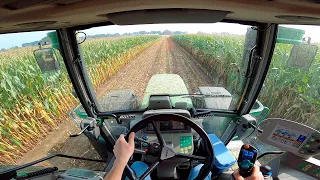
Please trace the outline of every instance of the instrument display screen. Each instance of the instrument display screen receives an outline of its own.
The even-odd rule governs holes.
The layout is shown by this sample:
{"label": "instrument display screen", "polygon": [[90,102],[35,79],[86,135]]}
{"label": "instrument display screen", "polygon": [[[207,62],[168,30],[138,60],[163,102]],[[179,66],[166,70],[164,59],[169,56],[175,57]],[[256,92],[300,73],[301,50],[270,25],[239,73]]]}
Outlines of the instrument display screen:
{"label": "instrument display screen", "polygon": [[304,132],[278,124],[272,133],[269,137],[268,140],[283,144],[284,145],[289,146],[295,148],[299,148],[301,144],[305,141],[309,134],[305,132]]}
{"label": "instrument display screen", "polygon": [[[186,126],[184,123],[177,121],[158,121],[157,123],[156,121],[156,125],[160,130],[160,131],[164,132],[169,131],[179,131],[188,130],[187,124]],[[151,123],[149,123],[146,129],[146,131],[153,131],[153,127]]]}

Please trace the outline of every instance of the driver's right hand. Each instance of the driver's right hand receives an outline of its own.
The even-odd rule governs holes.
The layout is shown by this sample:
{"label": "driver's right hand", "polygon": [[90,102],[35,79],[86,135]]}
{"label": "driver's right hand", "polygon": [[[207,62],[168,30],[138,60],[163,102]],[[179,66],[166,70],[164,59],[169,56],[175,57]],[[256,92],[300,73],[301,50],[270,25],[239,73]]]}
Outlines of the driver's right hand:
{"label": "driver's right hand", "polygon": [[233,176],[235,179],[236,180],[264,180],[264,176],[262,174],[260,170],[260,167],[256,165],[253,167],[252,174],[250,176],[245,178],[240,175],[239,173],[239,169],[235,170],[233,174]]}
{"label": "driver's right hand", "polygon": [[125,135],[122,134],[118,139],[114,147],[114,149],[113,151],[117,162],[121,164],[126,165],[128,162],[134,151],[135,146],[134,145],[134,141],[135,133],[131,132],[128,139],[128,143],[125,139]]}

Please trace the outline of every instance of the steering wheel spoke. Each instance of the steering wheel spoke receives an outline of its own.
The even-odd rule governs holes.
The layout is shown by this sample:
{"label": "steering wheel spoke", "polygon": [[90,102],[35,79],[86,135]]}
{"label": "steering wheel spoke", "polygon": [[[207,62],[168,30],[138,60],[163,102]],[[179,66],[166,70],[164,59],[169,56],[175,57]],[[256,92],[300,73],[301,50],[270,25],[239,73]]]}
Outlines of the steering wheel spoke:
{"label": "steering wheel spoke", "polygon": [[139,154],[146,154],[146,152],[144,150],[135,148],[134,151],[134,153]]}
{"label": "steering wheel spoke", "polygon": [[166,144],[163,137],[162,136],[160,131],[157,127],[154,121],[151,122],[151,123],[156,134],[157,138],[159,142],[162,147],[166,145]]}
{"label": "steering wheel spoke", "polygon": [[139,177],[137,177],[135,171],[127,164],[125,167],[126,174],[129,179],[131,180],[135,180]]}
{"label": "steering wheel spoke", "polygon": [[148,171],[145,171],[139,179],[140,180],[141,180],[145,179],[148,175],[154,171],[154,169],[156,169],[160,163],[160,161],[158,160],[154,162],[147,170]]}
{"label": "steering wheel spoke", "polygon": [[202,162],[206,161],[207,159],[207,157],[193,155],[178,153],[176,153],[175,157],[184,158],[192,160],[196,160]]}

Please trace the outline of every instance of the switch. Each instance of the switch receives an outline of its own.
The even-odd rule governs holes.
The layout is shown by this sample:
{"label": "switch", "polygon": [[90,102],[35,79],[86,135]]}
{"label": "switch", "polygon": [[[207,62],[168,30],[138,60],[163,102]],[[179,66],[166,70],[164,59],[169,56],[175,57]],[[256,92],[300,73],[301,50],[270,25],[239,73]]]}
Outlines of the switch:
{"label": "switch", "polygon": [[309,148],[308,153],[314,153],[316,151],[312,149],[310,149]]}
{"label": "switch", "polygon": [[244,147],[244,149],[249,149],[251,147],[247,144],[245,144]]}
{"label": "switch", "polygon": [[145,142],[143,143],[142,144],[143,147],[147,147],[148,145],[149,144]]}
{"label": "switch", "polygon": [[148,136],[145,135],[141,138],[144,140],[148,140]]}
{"label": "switch", "polygon": [[306,144],[305,147],[310,147],[310,145],[308,144]]}
{"label": "switch", "polygon": [[251,161],[247,160],[242,160],[244,161],[240,162],[240,166],[245,169],[247,169],[253,166],[254,165]]}

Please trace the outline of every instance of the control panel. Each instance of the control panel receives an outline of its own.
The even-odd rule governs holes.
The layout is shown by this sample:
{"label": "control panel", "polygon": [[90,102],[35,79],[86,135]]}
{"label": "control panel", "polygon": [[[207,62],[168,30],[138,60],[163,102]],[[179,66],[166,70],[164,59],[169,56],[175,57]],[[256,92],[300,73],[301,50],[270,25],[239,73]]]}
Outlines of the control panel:
{"label": "control panel", "polygon": [[193,152],[193,140],[192,136],[180,136],[180,153],[187,154],[192,154]]}
{"label": "control panel", "polygon": [[[176,121],[156,121],[155,123],[157,128],[162,132],[160,133],[172,133],[187,132],[191,132],[191,128],[187,126],[187,125],[182,122]],[[153,126],[149,123],[147,127],[143,130],[147,133],[155,133]]]}
{"label": "control panel", "polygon": [[261,123],[263,132],[257,134],[258,139],[263,142],[274,146],[297,155],[301,157],[306,158],[313,156],[320,153],[320,132],[316,130],[302,124],[287,120],[281,119],[267,119]]}
{"label": "control panel", "polygon": [[[170,146],[174,147],[175,152],[177,152],[185,154],[192,154],[194,149],[193,142],[193,137],[191,132],[189,133],[178,133],[162,134],[162,136],[164,139],[167,145],[172,145]],[[147,148],[148,144],[149,143],[159,142],[155,134],[143,134],[141,138],[148,142],[148,143],[144,142],[141,143],[141,145],[142,149]]]}
{"label": "control panel", "polygon": [[309,154],[311,155],[316,154],[320,152],[320,134],[315,132],[316,133],[312,133],[311,136],[302,147],[299,151],[299,153],[304,154]]}

